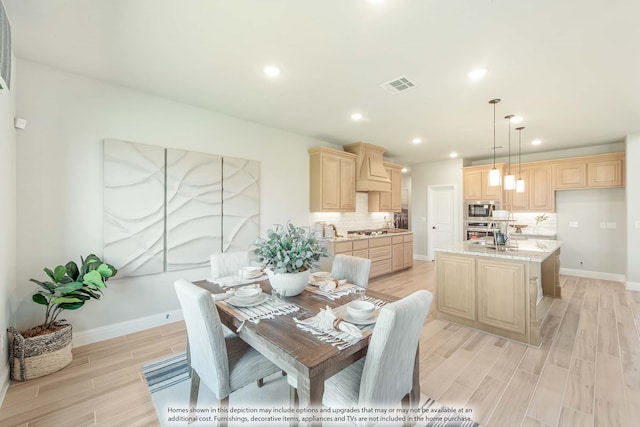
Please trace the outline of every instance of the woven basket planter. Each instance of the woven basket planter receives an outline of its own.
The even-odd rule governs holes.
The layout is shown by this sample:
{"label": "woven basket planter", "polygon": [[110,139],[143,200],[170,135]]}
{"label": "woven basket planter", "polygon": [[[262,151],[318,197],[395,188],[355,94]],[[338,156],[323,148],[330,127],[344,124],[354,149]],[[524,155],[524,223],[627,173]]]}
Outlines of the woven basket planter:
{"label": "woven basket planter", "polygon": [[25,338],[13,327],[9,327],[9,350],[11,379],[18,381],[26,381],[56,372],[69,364],[72,360],[72,326],[63,321],[56,323],[65,327],[48,334]]}

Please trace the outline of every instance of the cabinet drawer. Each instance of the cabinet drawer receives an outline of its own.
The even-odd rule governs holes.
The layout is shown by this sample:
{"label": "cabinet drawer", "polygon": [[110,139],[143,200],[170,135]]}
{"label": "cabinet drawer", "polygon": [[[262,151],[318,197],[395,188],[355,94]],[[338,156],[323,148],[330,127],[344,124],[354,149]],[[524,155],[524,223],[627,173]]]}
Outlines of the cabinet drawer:
{"label": "cabinet drawer", "polygon": [[413,242],[413,234],[408,234],[403,236],[403,242],[407,243],[408,242]]}
{"label": "cabinet drawer", "polygon": [[368,249],[369,245],[368,239],[363,239],[361,240],[357,240],[353,241],[353,250],[355,251],[357,250]]}
{"label": "cabinet drawer", "polygon": [[369,248],[384,246],[387,246],[392,244],[392,238],[390,237],[376,237],[378,238],[373,238],[369,240]]}
{"label": "cabinet drawer", "polygon": [[393,236],[392,239],[392,244],[398,244],[403,243],[403,236]]}
{"label": "cabinet drawer", "polygon": [[389,273],[392,271],[391,259],[386,259],[388,260],[384,260],[372,262],[370,274],[370,277],[374,277]]}
{"label": "cabinet drawer", "polygon": [[369,257],[372,261],[373,262],[386,259],[390,259],[391,257],[391,247],[389,244],[389,246],[370,248],[369,251]]}
{"label": "cabinet drawer", "polygon": [[338,242],[334,243],[334,252],[335,254],[342,253],[351,252],[353,248],[352,246],[352,242],[348,241],[350,242]]}
{"label": "cabinet drawer", "polygon": [[354,250],[352,255],[356,257],[367,258],[368,258],[369,253],[368,249],[363,249],[359,250]]}

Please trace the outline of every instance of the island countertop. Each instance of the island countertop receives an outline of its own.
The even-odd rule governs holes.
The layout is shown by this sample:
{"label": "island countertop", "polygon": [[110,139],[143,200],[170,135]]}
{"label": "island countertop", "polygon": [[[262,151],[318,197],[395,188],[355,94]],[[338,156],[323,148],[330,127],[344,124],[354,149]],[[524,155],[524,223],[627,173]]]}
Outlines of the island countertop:
{"label": "island countertop", "polygon": [[536,262],[542,262],[557,250],[561,246],[561,242],[556,240],[530,239],[525,240],[512,240],[505,250],[497,250],[489,245],[483,240],[456,242],[450,245],[434,249],[436,251],[449,253],[469,255]]}

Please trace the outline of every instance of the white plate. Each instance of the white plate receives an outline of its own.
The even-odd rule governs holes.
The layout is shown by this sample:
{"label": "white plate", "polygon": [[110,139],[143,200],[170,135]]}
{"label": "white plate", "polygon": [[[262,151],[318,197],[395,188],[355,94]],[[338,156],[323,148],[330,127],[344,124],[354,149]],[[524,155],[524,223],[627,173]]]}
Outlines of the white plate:
{"label": "white plate", "polygon": [[[328,280],[321,280],[317,281],[313,280],[310,280],[309,283],[310,284],[314,286],[319,287],[320,283],[321,283]],[[341,286],[345,284],[346,284],[347,280],[345,279],[339,279],[338,281],[338,285],[336,286]]]}
{"label": "white plate", "polygon": [[375,310],[370,318],[363,320],[357,320],[352,317],[345,309],[343,314],[342,312],[341,316],[342,318],[343,319],[348,322],[357,325],[367,325],[372,324],[376,322],[379,314],[379,310]]}
{"label": "white plate", "polygon": [[237,301],[233,296],[228,299],[227,302],[229,304],[236,307],[250,307],[264,303],[268,297],[268,294],[262,293],[257,299],[250,303],[246,303]]}

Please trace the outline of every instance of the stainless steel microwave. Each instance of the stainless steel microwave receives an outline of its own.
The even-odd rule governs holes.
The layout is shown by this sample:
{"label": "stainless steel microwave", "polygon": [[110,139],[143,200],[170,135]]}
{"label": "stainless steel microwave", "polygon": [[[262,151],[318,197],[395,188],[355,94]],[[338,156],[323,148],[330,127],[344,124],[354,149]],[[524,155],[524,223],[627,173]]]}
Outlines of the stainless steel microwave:
{"label": "stainless steel microwave", "polygon": [[490,218],[493,212],[496,208],[496,203],[492,201],[487,201],[485,202],[469,202],[465,203],[465,215],[466,219],[485,218]]}

